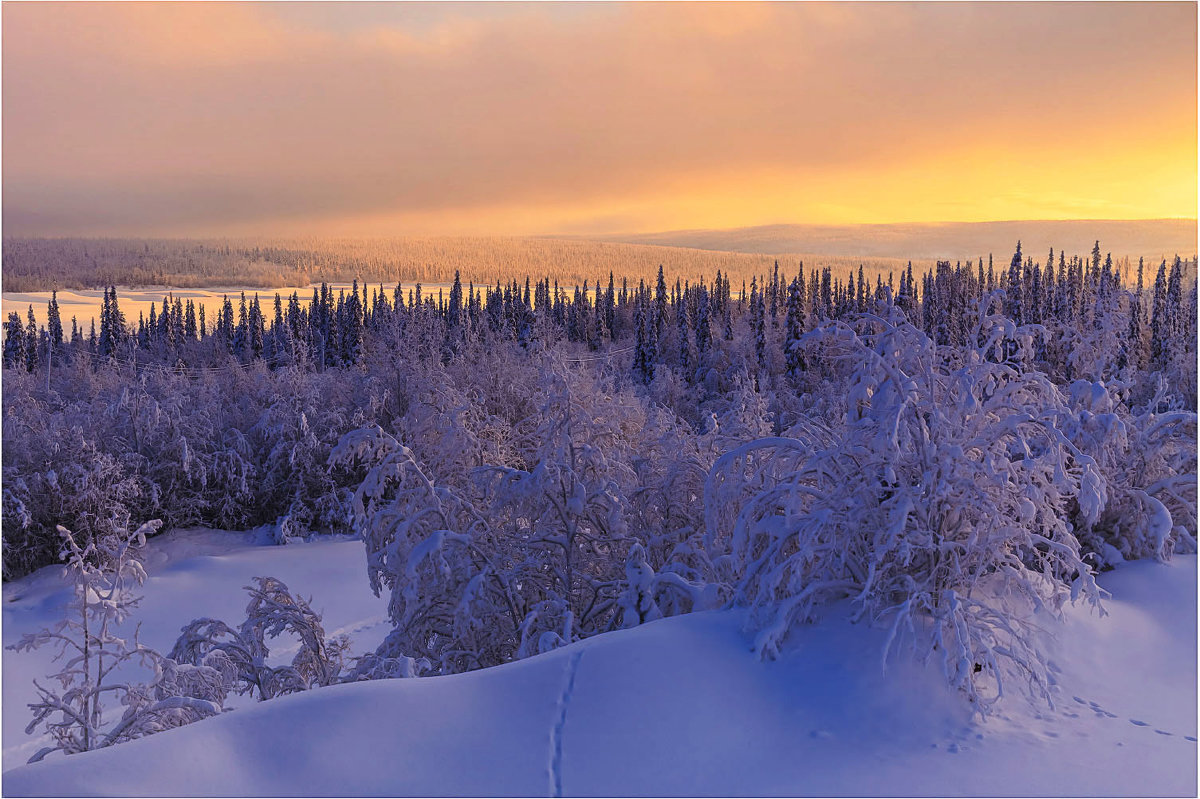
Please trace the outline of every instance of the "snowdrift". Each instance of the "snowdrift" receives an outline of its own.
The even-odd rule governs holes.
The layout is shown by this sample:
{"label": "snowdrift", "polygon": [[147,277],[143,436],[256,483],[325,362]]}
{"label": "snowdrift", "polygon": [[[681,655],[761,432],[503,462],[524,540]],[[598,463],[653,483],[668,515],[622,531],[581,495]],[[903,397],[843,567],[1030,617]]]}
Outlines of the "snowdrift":
{"label": "snowdrift", "polygon": [[[844,606],[835,607],[820,623],[796,631],[778,660],[763,663],[753,653],[737,612],[719,611],[664,619],[500,667],[455,676],[345,684],[247,706],[219,717],[115,747],[10,769],[2,777],[6,796],[705,795],[1072,795],[1195,795],[1197,785],[1196,556],[1179,556],[1170,565],[1136,561],[1103,576],[1100,584],[1113,595],[1103,619],[1079,607],[1047,632],[1057,687],[1055,708],[1033,707],[1014,695],[984,724],[977,723],[934,665],[897,661],[881,671],[884,631],[850,623]],[[172,606],[177,613],[207,612],[202,598],[272,567],[302,593],[328,600],[327,628],[354,627],[377,627],[380,602],[365,591],[359,542],[256,549],[222,557],[196,557],[171,565],[147,584],[146,607]],[[10,654],[5,659],[5,765],[12,765],[12,734],[25,718]],[[46,605],[26,592],[24,602]],[[6,628],[15,620],[6,606]]]}

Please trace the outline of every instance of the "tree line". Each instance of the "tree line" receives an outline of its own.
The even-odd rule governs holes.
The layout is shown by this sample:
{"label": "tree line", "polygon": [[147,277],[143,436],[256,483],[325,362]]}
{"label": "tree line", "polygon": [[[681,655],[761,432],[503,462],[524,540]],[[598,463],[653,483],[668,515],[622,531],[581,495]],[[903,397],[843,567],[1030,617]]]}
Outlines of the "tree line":
{"label": "tree line", "polygon": [[[412,355],[448,359],[469,342],[505,340],[548,346],[561,339],[596,351],[618,341],[633,345],[632,369],[647,384],[660,364],[690,373],[704,364],[715,337],[732,340],[736,314],[754,334],[754,376],[782,371],[795,378],[806,368],[796,343],[818,320],[839,319],[895,306],[940,345],[964,346],[977,314],[997,304],[1016,325],[1041,325],[1036,360],[1060,381],[1087,374],[1107,378],[1167,370],[1170,360],[1195,352],[1196,297],[1195,260],[1161,261],[1151,282],[1140,259],[1134,285],[1126,285],[1110,254],[1102,257],[1098,241],[1089,259],[1051,251],[1043,264],[1023,255],[1019,244],[1008,266],[996,270],[991,259],[963,264],[940,261],[917,281],[911,264],[899,273],[867,280],[862,266],[839,279],[830,268],[799,270],[789,279],[778,267],[735,291],[719,270],[711,283],[667,282],[662,266],[653,284],[595,280],[567,291],[549,278],[478,287],[456,275],[451,290],[358,285],[335,293],[324,283],[308,297],[275,295],[265,308],[257,292],[233,302],[227,295],[215,319],[207,319],[204,306],[169,295],[133,324],[121,311],[115,286],[105,290],[99,325],[85,332],[74,318],[66,331],[54,293],[41,326],[31,305],[24,321],[14,311],[5,323],[4,366],[35,372],[81,357],[104,361],[212,368],[231,358],[244,365],[262,359],[273,367],[288,365],[319,369],[360,365],[366,337],[399,343],[413,326],[422,342]],[[1180,387],[1194,399],[1195,385]]]}

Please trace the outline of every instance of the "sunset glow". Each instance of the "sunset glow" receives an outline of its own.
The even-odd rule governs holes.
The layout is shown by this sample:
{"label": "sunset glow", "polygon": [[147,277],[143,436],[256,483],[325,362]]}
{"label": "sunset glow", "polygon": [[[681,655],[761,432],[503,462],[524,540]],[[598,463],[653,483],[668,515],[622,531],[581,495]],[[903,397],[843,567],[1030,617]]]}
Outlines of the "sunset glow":
{"label": "sunset glow", "polygon": [[604,4],[5,4],[3,10],[5,232],[30,235],[479,234],[609,233],[795,222],[844,223],[1096,218],[1196,217],[1196,6],[1191,3],[642,5]]}

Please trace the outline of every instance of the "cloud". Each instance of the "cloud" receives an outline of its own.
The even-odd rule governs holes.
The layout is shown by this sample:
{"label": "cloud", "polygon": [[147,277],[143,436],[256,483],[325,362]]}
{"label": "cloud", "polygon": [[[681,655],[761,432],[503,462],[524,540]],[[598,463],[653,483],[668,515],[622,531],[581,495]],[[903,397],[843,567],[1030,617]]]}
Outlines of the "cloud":
{"label": "cloud", "polygon": [[[1115,165],[1144,162],[1153,152],[1172,152],[1192,189],[1178,215],[1195,214],[1196,8],[1188,4],[444,4],[27,4],[3,6],[4,222],[10,233],[180,233],[354,226],[466,231],[484,222],[505,233],[597,228],[605,217],[648,229],[688,212],[719,221],[726,202],[730,224],[795,220],[785,214],[881,214],[847,192],[850,186],[900,201],[925,192],[905,182],[926,171],[948,195],[907,205],[913,218],[969,212],[989,186],[953,186],[964,162],[979,179],[1005,172],[1060,208],[1099,202],[1135,215],[1159,215],[1181,192],[1125,185],[1120,196],[1106,194],[1086,162],[1066,173],[1054,153],[1068,152]],[[742,219],[757,187],[780,211],[771,219]],[[1022,198],[1009,186],[1008,206],[1019,210]]]}

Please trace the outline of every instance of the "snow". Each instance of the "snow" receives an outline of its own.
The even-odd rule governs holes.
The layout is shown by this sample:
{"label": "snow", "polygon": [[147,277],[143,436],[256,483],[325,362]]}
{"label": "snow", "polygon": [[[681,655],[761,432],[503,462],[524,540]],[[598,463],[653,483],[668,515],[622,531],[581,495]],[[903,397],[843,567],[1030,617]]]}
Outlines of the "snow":
{"label": "snow", "polygon": [[[277,293],[285,304],[294,292],[305,308],[312,298],[314,288],[320,288],[320,283],[279,287],[261,287],[238,285],[198,288],[183,288],[168,286],[117,286],[118,304],[128,323],[136,325],[139,313],[148,317],[151,305],[161,311],[162,299],[167,296],[186,302],[190,300],[198,307],[203,306],[210,326],[227,298],[236,306],[243,292],[249,300],[257,293],[266,310]],[[80,328],[86,337],[91,322],[95,321],[98,327],[105,289],[61,289],[56,292],[62,320],[69,336],[72,316],[76,318]],[[52,291],[31,291],[27,292],[3,292],[0,296],[0,311],[5,319],[10,312],[16,312],[24,323],[28,309],[32,304],[38,324],[45,324],[47,305],[52,295]],[[448,293],[454,284],[448,282],[438,283],[421,283],[423,293],[436,295],[439,289]],[[348,282],[327,283],[331,291],[349,293],[354,283]],[[414,289],[419,281],[412,280],[403,282],[405,294]],[[396,285],[394,281],[384,283],[389,295]],[[377,289],[379,282],[366,284]],[[574,286],[564,286],[564,290],[571,291]],[[484,289],[480,286],[477,293]]]}
{"label": "snow", "polygon": [[[851,623],[847,604],[834,605],[819,622],[793,632],[776,660],[763,662],[753,653],[739,611],[712,611],[657,620],[495,668],[455,676],[349,683],[242,706],[222,716],[103,750],[19,765],[42,744],[23,733],[32,678],[46,673],[43,654],[3,653],[3,790],[6,795],[338,795],[1009,795],[1195,795],[1197,785],[1196,556],[1176,556],[1172,563],[1131,562],[1101,576],[1108,615],[1101,618],[1082,606],[1070,608],[1065,623],[1045,623],[1057,686],[1054,710],[1010,696],[986,723],[977,722],[932,661],[926,666],[902,659],[880,668],[887,630]],[[242,588],[255,575],[276,575],[323,612],[326,631],[351,633],[354,654],[373,649],[387,631],[386,601],[369,593],[362,542],[326,541],[277,547],[255,546],[252,535],[210,533],[204,536],[175,535],[152,540],[141,609],[142,641],[166,651],[183,623],[203,614],[238,623],[248,598]],[[50,568],[4,586],[4,644],[59,617],[55,605],[70,593]]]}
{"label": "snow", "polygon": [[[244,533],[204,530],[178,530],[150,539],[143,558],[150,578],[135,593],[144,596],[130,623],[120,629],[129,630],[139,621],[141,642],[164,653],[169,652],[184,624],[204,615],[239,625],[250,597],[244,589],[255,576],[276,576],[296,593],[313,599],[313,609],[322,614],[327,635],[350,634],[355,655],[373,649],[388,631],[386,598],[374,598],[367,581],[361,541],[335,540],[288,546],[260,546],[268,540],[266,532]],[[32,682],[51,672],[51,648],[30,652],[3,651],[2,712],[3,769],[22,764],[50,739],[25,735],[24,730],[31,716],[25,705],[36,697]],[[3,646],[15,644],[22,635],[52,624],[63,617],[62,605],[71,598],[71,587],[61,580],[63,567],[51,566],[3,586]],[[299,644],[278,638],[271,645],[272,662],[290,660]],[[137,679],[150,679],[150,672],[143,672]],[[120,707],[109,711],[119,718]]]}

